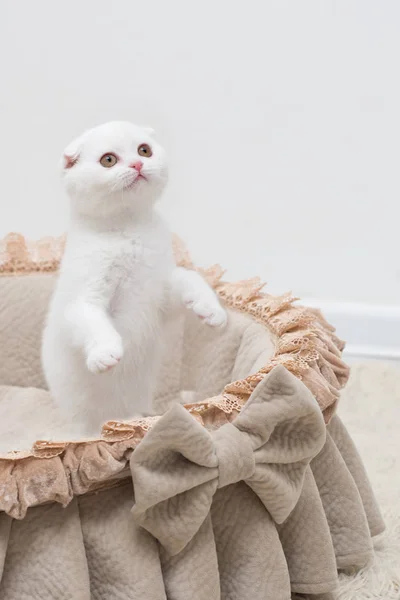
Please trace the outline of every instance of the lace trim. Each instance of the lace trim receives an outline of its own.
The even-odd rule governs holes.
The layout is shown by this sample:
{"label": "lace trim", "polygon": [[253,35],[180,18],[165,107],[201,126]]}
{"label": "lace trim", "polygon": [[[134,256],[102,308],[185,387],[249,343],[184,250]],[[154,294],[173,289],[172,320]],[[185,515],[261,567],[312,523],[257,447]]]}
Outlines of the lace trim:
{"label": "lace trim", "polygon": [[8,275],[11,273],[19,274],[37,272],[51,272],[57,270],[64,250],[66,239],[65,235],[58,238],[50,237],[46,237],[36,242],[28,242],[20,233],[9,233],[4,239],[0,241],[0,275]]}
{"label": "lace trim", "polygon": [[[264,284],[257,278],[231,283],[223,281],[223,270],[218,264],[206,269],[194,267],[187,249],[176,235],[172,241],[177,265],[197,270],[210,284],[227,307],[247,313],[275,334],[277,341],[275,353],[269,362],[256,373],[244,379],[232,382],[226,386],[220,395],[198,403],[185,405],[186,409],[200,422],[204,424],[225,419],[231,420],[241,409],[258,384],[275,366],[282,364],[309,388],[319,404],[327,423],[334,414],[340,390],[348,380],[350,370],[340,357],[345,344],[335,336],[333,327],[326,322],[320,311],[295,305],[296,297],[289,293],[277,297],[262,292]],[[58,238],[45,238],[35,243],[27,242],[22,235],[10,232],[0,244],[0,275],[25,274],[36,272],[50,272],[58,269],[65,245],[65,236]],[[101,437],[86,443],[129,441],[135,446],[159,417],[150,417],[126,422],[110,421],[103,426]],[[57,442],[37,441],[30,452],[13,452],[1,457],[13,461],[33,456],[39,458],[49,458],[61,455],[68,447],[84,443],[80,440],[76,442]]]}

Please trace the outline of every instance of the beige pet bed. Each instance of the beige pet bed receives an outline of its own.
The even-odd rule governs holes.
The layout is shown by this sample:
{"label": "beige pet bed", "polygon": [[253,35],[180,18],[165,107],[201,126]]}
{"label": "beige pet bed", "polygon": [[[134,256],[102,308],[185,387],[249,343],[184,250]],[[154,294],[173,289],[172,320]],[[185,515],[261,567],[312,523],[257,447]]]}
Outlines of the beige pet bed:
{"label": "beige pet bed", "polygon": [[[168,345],[155,399],[158,416],[126,423],[106,422],[96,441],[66,439],[69,424],[62,421],[44,383],[40,365],[40,336],[64,241],[48,239],[29,246],[21,236],[11,233],[3,242],[0,259],[0,600],[123,600],[145,598],[151,600],[289,600],[292,592],[318,598],[335,598],[338,568],[365,566],[373,556],[372,537],[383,531],[384,526],[359,456],[334,409],[349,373],[340,355],[343,345],[319,313],[296,305],[291,294],[278,297],[263,294],[258,279],[231,285],[223,281],[219,266],[202,271],[229,309],[229,326],[221,332],[206,327],[190,311],[171,312],[167,319]],[[176,243],[176,262],[193,269],[187,253]]]}

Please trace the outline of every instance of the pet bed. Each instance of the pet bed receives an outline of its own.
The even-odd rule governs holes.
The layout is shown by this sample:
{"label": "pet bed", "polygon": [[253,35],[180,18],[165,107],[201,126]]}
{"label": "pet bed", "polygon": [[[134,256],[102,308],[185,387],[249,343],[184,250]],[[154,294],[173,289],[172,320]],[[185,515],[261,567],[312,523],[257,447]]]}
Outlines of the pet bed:
{"label": "pet bed", "polygon": [[[318,311],[298,306],[291,294],[275,297],[264,293],[258,278],[233,284],[225,282],[219,266],[200,271],[216,291],[230,313],[228,325],[223,331],[205,327],[190,311],[170,311],[166,318],[167,346],[161,371],[158,375],[155,405],[157,417],[105,424],[96,440],[68,440],[68,423],[63,422],[45,386],[40,365],[40,338],[63,247],[63,239],[45,239],[32,245],[18,234],[9,234],[2,243],[0,255],[0,600],[120,600],[146,598],[153,600],[289,600],[294,593],[317,599],[335,598],[338,568],[363,568],[373,557],[373,538],[385,529],[359,455],[336,412],[340,391],[348,377],[348,368],[341,359],[343,344]],[[177,264],[194,268],[186,251],[176,239],[174,245]]]}

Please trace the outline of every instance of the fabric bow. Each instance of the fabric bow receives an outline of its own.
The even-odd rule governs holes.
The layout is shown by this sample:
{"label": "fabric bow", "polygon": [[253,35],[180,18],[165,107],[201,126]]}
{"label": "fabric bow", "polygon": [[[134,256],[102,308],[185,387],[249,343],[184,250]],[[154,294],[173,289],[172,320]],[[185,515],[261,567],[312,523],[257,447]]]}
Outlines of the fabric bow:
{"label": "fabric bow", "polygon": [[326,431],[322,414],[313,396],[304,384],[282,366],[278,366],[259,383],[244,408],[232,423],[227,423],[217,430],[209,431],[202,426],[180,405],[174,405],[151,429],[132,454],[131,463],[135,500],[132,512],[135,520],[158,540],[171,555],[179,553],[196,534],[209,513],[214,493],[217,489],[243,480],[258,496],[276,523],[284,522],[297,503],[302,489],[306,468],[312,458],[317,455],[325,443]]}

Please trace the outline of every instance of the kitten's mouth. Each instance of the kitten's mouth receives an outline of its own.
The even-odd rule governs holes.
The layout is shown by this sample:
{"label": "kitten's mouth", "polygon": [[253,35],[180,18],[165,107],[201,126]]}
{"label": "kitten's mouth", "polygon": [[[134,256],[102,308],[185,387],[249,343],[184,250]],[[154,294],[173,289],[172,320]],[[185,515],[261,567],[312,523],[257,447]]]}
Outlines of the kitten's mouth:
{"label": "kitten's mouth", "polygon": [[137,184],[142,181],[147,181],[147,178],[143,175],[139,173],[135,179],[128,184],[126,185],[124,189],[130,189],[134,187]]}

